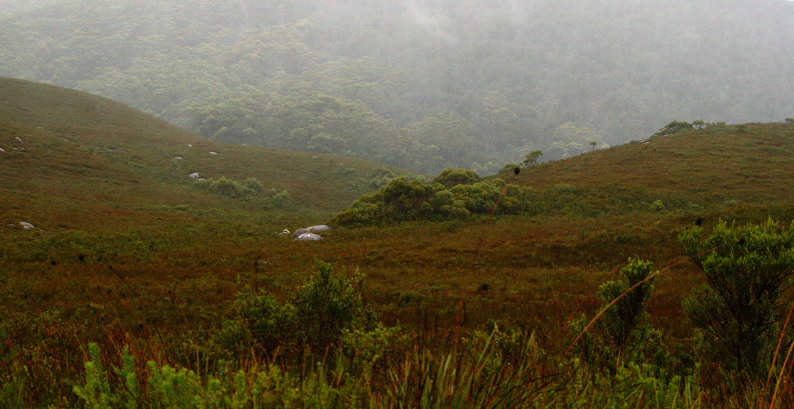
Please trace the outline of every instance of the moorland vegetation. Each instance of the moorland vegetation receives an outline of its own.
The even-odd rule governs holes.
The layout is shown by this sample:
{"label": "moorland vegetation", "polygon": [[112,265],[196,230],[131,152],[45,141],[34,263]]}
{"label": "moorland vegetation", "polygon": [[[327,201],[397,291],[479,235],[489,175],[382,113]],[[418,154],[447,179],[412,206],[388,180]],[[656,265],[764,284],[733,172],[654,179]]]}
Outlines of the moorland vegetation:
{"label": "moorland vegetation", "polygon": [[[0,103],[0,210],[5,218],[0,244],[0,406],[128,408],[205,407],[504,407],[780,408],[792,406],[790,298],[794,257],[792,241],[794,128],[790,122],[694,127],[560,161],[531,165],[484,180],[472,171],[450,169],[428,184],[417,178],[397,179],[376,190],[388,176],[407,176],[407,172],[372,162],[336,156],[227,145],[201,138],[112,101],[51,86],[2,78],[0,88],[13,98]],[[462,202],[482,200],[484,212],[467,216],[403,220],[384,216],[373,224],[338,225],[319,242],[297,243],[277,235],[283,228],[324,221],[355,209],[364,193],[384,200],[371,203],[422,209],[423,204],[394,201],[396,187],[443,195]],[[229,195],[198,187],[188,175],[196,170],[241,192],[264,192],[264,196]],[[532,206],[514,214],[499,213],[511,189],[529,195],[515,200]],[[288,191],[293,203],[283,208],[262,205],[270,188]],[[35,229],[19,229],[20,220],[34,223]]]}

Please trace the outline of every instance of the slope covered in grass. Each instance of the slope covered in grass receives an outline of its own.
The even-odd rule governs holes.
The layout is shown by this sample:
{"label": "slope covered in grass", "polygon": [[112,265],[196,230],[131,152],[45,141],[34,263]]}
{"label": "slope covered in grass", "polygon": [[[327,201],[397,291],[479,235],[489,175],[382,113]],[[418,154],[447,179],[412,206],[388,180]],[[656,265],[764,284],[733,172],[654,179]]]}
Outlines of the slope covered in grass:
{"label": "slope covered in grass", "polygon": [[627,190],[646,193],[651,196],[675,198],[700,205],[777,202],[790,199],[794,191],[794,123],[771,123],[721,126],[680,131],[670,135],[654,137],[605,150],[591,152],[568,160],[552,162],[526,168],[517,176],[510,173],[509,182],[546,189],[562,184],[573,186],[602,187],[614,187],[616,191]]}
{"label": "slope covered in grass", "polygon": [[188,175],[198,171],[202,177],[217,179],[224,177],[240,182],[255,177],[265,188],[288,192],[294,203],[291,209],[324,212],[339,210],[367,191],[385,174],[399,171],[382,167],[379,163],[331,155],[313,154],[217,143],[195,135],[119,103],[95,96],[58,87],[0,77],[0,147],[6,152],[0,152],[0,211],[10,223],[26,221],[48,227],[111,227],[105,218],[137,224],[166,217],[176,206],[183,217],[213,209],[228,211],[265,212],[260,202],[224,197],[195,189]]}

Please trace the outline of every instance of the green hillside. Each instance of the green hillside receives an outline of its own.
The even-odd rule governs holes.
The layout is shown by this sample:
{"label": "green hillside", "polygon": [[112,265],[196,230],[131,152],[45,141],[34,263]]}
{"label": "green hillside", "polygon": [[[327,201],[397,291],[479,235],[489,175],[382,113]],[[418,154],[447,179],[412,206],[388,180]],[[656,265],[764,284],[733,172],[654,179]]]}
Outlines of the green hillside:
{"label": "green hillside", "polygon": [[794,122],[762,124],[722,125],[699,129],[683,130],[670,135],[658,136],[609,149],[587,153],[575,158],[525,168],[519,176],[506,174],[511,182],[546,190],[558,184],[593,187],[606,186],[646,192],[650,195],[669,196],[701,205],[725,203],[756,203],[789,201],[794,193]]}
{"label": "green hillside", "polygon": [[6,151],[0,155],[0,213],[11,223],[27,221],[45,228],[109,228],[108,217],[119,223],[141,224],[171,216],[177,208],[185,216],[199,215],[215,208],[225,211],[265,212],[269,209],[257,201],[230,198],[196,189],[189,175],[197,171],[203,178],[219,179],[224,177],[240,182],[254,177],[267,189],[286,190],[293,201],[290,209],[326,213],[341,209],[362,194],[376,187],[382,177],[399,171],[374,162],[331,155],[304,153],[219,143],[198,136],[121,104],[99,97],[58,87],[0,77],[0,147]]}
{"label": "green hillside", "polygon": [[640,217],[647,213],[690,215],[693,219],[706,214],[716,214],[729,209],[788,204],[793,192],[792,154],[794,150],[794,120],[781,123],[733,125],[715,124],[684,127],[676,132],[661,131],[651,138],[608,149],[589,152],[570,159],[537,164],[526,161],[521,165],[507,164],[496,177],[482,178],[470,171],[448,169],[431,183],[394,181],[373,194],[364,196],[332,220],[346,226],[390,224],[402,221],[423,220],[427,221],[476,219],[478,215],[503,215],[516,214],[546,218],[564,216],[605,217],[612,215]]}

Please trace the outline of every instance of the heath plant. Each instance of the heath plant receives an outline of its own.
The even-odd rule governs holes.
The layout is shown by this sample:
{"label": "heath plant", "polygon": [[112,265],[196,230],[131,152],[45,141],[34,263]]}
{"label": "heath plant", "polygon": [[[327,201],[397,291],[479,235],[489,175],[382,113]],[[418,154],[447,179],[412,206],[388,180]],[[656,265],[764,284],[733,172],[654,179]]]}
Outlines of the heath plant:
{"label": "heath plant", "polygon": [[790,285],[794,267],[794,232],[791,227],[783,228],[770,219],[766,223],[741,226],[731,225],[723,221],[719,222],[711,233],[707,234],[702,226],[694,226],[680,235],[679,240],[686,253],[703,274],[706,284],[691,297],[684,301],[684,310],[688,318],[697,330],[701,357],[716,373],[725,372],[738,373],[749,379],[759,379],[767,374],[778,335],[780,313],[787,301],[783,296],[785,291]]}

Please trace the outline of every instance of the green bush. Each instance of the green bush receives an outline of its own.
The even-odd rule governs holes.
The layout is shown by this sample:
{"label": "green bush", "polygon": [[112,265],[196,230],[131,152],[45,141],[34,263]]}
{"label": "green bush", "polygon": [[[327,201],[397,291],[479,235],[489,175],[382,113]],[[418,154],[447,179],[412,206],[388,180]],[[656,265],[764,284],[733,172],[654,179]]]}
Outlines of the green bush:
{"label": "green bush", "polygon": [[258,179],[254,178],[248,178],[243,182],[243,186],[251,191],[253,195],[258,196],[264,196],[266,192],[266,189],[262,183]]}
{"label": "green bush", "polygon": [[250,350],[253,343],[251,331],[248,329],[243,320],[235,319],[224,319],[212,336],[208,352],[216,353],[220,355],[211,357],[212,360],[219,359],[231,359]]}
{"label": "green bush", "polygon": [[[604,333],[619,350],[623,350],[633,342],[637,342],[640,337],[635,331],[640,324],[647,320],[646,305],[653,289],[652,279],[636,288],[618,301],[613,307],[606,311],[601,322]],[[605,303],[611,302],[627,290],[648,277],[652,272],[653,263],[637,259],[631,259],[629,265],[621,269],[620,273],[624,276],[625,280],[605,282],[600,288],[600,296]]]}
{"label": "green bush", "polygon": [[83,400],[88,408],[137,408],[140,400],[140,385],[137,378],[135,367],[135,359],[129,352],[129,347],[125,346],[122,355],[123,367],[114,371],[124,387],[115,387],[110,383],[108,374],[103,365],[101,352],[99,346],[95,343],[90,343],[89,350],[91,360],[85,363],[85,382],[82,386],[78,385],[73,388],[76,395]]}
{"label": "green bush", "polygon": [[212,181],[209,186],[209,191],[219,194],[231,197],[243,197],[252,195],[253,191],[249,188],[237,182],[222,176],[220,179]]}
{"label": "green bush", "polygon": [[790,284],[790,278],[794,272],[794,233],[791,227],[782,230],[770,219],[766,224],[735,227],[721,221],[706,238],[702,226],[695,226],[679,235],[679,240],[686,253],[706,277],[706,285],[684,302],[684,312],[699,332],[701,357],[727,371],[737,371],[744,375],[757,379],[766,376],[776,340],[779,312],[783,303],[783,294]]}
{"label": "green bush", "polygon": [[331,222],[341,225],[375,225],[414,220],[432,220],[465,219],[477,214],[491,214],[495,212],[502,214],[516,214],[528,211],[534,198],[529,188],[512,185],[508,185],[501,179],[473,182],[476,174],[453,170],[444,175],[444,183],[457,178],[468,180],[470,184],[457,184],[448,189],[441,183],[426,184],[416,180],[408,181],[403,178],[394,179],[387,185],[373,194],[364,195],[349,208],[336,215]]}
{"label": "green bush", "polygon": [[290,304],[281,305],[272,294],[257,294],[250,287],[238,294],[234,304],[234,309],[244,322],[254,341],[267,352],[271,353],[281,346],[291,344],[295,338],[295,329],[296,323],[295,308]]}
{"label": "green bush", "polygon": [[666,208],[664,204],[661,200],[656,200],[650,205],[650,209],[657,212],[663,211]]}
{"label": "green bush", "polygon": [[[613,370],[619,362],[653,362],[657,368],[665,366],[670,359],[664,344],[661,331],[652,329],[648,324],[646,306],[653,290],[653,278],[632,290],[603,313],[599,321],[580,340],[577,346],[579,354],[586,361],[601,367]],[[625,279],[608,281],[601,285],[599,293],[605,307],[622,294],[651,275],[653,271],[651,262],[631,258],[629,264],[620,271]],[[583,315],[569,323],[576,336],[583,331],[589,320]]]}
{"label": "green bush", "polygon": [[283,208],[291,206],[293,204],[293,200],[291,196],[287,190],[285,190],[273,196],[273,203],[276,208]]}
{"label": "green bush", "polygon": [[389,363],[393,363],[403,358],[401,353],[409,348],[409,337],[403,333],[400,327],[387,328],[379,324],[373,330],[360,328],[349,330],[344,330],[340,339],[341,350],[349,363],[349,369],[363,374],[369,378],[375,369],[385,370]]}
{"label": "green bush", "polygon": [[323,353],[328,349],[333,349],[338,343],[344,331],[358,328],[367,330],[374,327],[376,321],[373,310],[365,304],[359,291],[364,281],[364,275],[358,273],[350,280],[343,276],[331,274],[331,265],[317,260],[320,272],[313,276],[297,290],[292,300],[297,320],[297,326],[304,341],[316,352]]}
{"label": "green bush", "polygon": [[458,185],[465,185],[475,183],[482,179],[478,174],[471,170],[464,169],[447,168],[433,180],[433,183],[438,183],[447,188],[451,188]]}
{"label": "green bush", "polygon": [[248,178],[242,183],[235,181],[224,176],[219,179],[211,179],[197,180],[192,184],[195,188],[230,197],[237,198],[244,198],[250,200],[255,199],[262,203],[266,208],[284,208],[290,206],[293,202],[289,192],[285,190],[279,193],[273,188],[267,189],[257,178]]}

